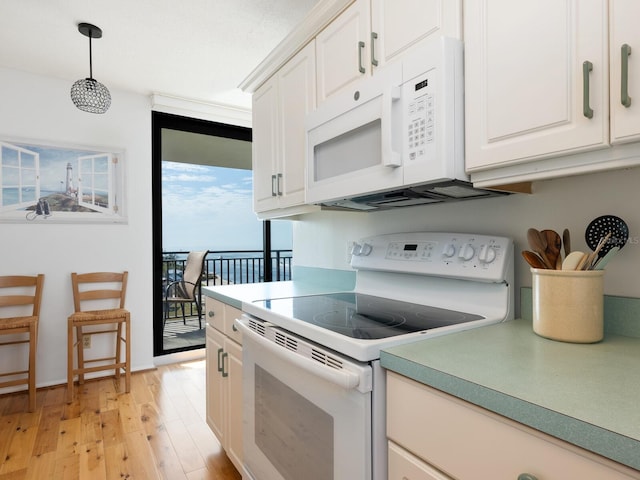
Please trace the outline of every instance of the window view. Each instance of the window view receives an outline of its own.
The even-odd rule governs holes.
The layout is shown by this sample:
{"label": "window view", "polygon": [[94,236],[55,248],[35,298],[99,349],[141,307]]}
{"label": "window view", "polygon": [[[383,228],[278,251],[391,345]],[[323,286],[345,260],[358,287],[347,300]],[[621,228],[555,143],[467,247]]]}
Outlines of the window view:
{"label": "window view", "polygon": [[[265,281],[265,264],[272,265],[273,280],[290,279],[292,238],[291,223],[285,220],[271,223],[271,259],[265,259],[263,248],[263,222],[257,219],[252,209],[252,174],[251,170],[174,162],[162,161],[162,223],[164,314],[163,325],[163,350],[178,349],[204,343],[205,312],[197,286],[199,280],[203,286]],[[207,252],[203,262],[194,252]],[[186,301],[181,301],[171,297],[185,297]]]}

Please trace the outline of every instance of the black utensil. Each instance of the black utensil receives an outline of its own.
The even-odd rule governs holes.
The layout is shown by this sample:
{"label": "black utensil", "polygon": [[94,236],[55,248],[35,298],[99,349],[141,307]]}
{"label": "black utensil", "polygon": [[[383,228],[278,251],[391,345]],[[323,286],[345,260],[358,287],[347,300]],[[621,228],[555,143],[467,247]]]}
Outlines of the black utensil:
{"label": "black utensil", "polygon": [[611,237],[600,249],[598,253],[598,258],[603,257],[610,250],[615,247],[623,248],[629,237],[629,230],[627,224],[619,217],[611,215],[605,215],[595,218],[587,227],[585,233],[585,241],[590,248],[595,251],[601,239],[611,232]]}

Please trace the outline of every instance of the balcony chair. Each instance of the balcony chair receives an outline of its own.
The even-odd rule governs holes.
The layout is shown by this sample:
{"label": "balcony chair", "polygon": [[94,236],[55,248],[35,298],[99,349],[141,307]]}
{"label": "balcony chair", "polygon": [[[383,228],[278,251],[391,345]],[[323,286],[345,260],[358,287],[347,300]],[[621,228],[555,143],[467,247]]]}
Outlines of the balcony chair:
{"label": "balcony chair", "polygon": [[[121,371],[125,372],[125,391],[130,392],[131,363],[130,312],[124,308],[128,276],[128,271],[122,273],[112,272],[99,272],[79,274],[72,272],[71,277],[75,312],[68,317],[67,374],[67,404],[73,401],[73,389],[74,379],[77,374],[79,386],[84,384],[84,374],[113,369],[119,387]],[[105,334],[115,334],[115,355],[111,357],[85,359],[83,341],[85,335],[102,335]],[[77,352],[77,368],[74,368],[74,347]],[[122,362],[122,347],[123,342],[125,347],[125,360]],[[86,309],[87,305],[93,308],[97,307],[100,309]],[[96,366],[86,366],[92,363]],[[123,324],[125,330],[123,338]]]}
{"label": "balcony chair", "polygon": [[180,305],[183,321],[186,326],[185,304],[195,303],[198,314],[199,328],[202,328],[201,282],[204,269],[204,264],[208,251],[192,251],[188,255],[182,277],[182,279],[176,279],[168,283],[165,289],[164,302],[164,316],[163,329],[169,315],[170,305]]}
{"label": "balcony chair", "polygon": [[[0,346],[23,344],[28,344],[28,369],[20,371],[15,370],[4,373],[0,373],[0,377],[7,377],[11,379],[0,382],[0,388],[19,385],[28,385],[29,405],[29,411],[33,412],[36,407],[36,360],[38,325],[44,278],[43,273],[36,276],[0,276],[0,289],[3,289],[0,298],[0,307],[2,311],[2,317],[0,317],[0,335],[11,335],[8,341],[0,342]],[[17,316],[18,313],[28,313],[27,315]],[[5,360],[2,362],[5,366],[9,361]],[[30,311],[24,310],[30,306]]]}

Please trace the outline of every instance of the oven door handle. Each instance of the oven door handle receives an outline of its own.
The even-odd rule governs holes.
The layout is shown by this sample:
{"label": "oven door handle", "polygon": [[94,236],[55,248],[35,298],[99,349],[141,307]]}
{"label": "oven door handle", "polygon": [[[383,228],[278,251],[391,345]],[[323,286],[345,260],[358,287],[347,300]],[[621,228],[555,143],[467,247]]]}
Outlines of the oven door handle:
{"label": "oven door handle", "polygon": [[[303,369],[316,376],[320,377],[345,389],[354,389],[358,387],[360,383],[360,377],[358,374],[348,370],[338,370],[306,357],[277,344],[257,333],[247,326],[243,319],[236,319],[234,323],[240,330],[245,338],[249,337],[254,341],[274,355]],[[247,348],[245,343],[242,348]]]}

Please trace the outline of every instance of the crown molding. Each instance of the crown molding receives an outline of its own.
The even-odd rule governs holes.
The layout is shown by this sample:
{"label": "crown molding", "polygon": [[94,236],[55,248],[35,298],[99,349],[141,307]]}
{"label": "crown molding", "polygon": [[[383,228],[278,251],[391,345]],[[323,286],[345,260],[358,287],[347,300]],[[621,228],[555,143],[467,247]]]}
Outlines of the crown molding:
{"label": "crown molding", "polygon": [[152,110],[164,113],[174,114],[188,117],[251,128],[252,122],[251,109],[230,105],[202,102],[155,93],[151,95],[151,106]]}

